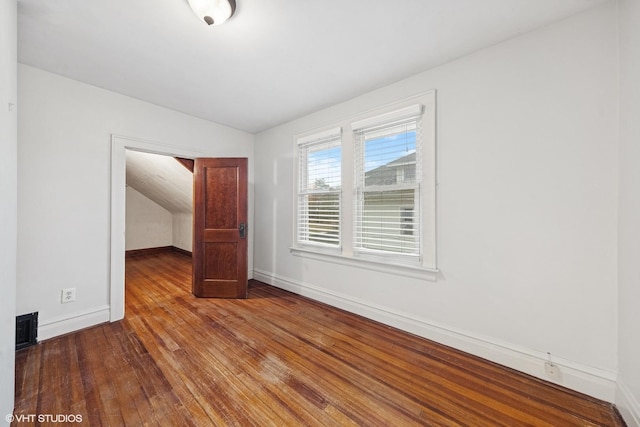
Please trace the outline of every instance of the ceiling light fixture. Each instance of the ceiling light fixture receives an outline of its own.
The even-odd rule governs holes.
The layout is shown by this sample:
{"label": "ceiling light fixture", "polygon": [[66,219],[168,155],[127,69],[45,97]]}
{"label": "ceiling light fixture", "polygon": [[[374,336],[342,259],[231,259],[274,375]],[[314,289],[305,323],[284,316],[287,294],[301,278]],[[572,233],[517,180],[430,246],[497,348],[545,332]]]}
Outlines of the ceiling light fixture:
{"label": "ceiling light fixture", "polygon": [[188,0],[189,4],[196,15],[202,20],[209,25],[221,25],[233,15],[236,9],[236,4],[235,0]]}

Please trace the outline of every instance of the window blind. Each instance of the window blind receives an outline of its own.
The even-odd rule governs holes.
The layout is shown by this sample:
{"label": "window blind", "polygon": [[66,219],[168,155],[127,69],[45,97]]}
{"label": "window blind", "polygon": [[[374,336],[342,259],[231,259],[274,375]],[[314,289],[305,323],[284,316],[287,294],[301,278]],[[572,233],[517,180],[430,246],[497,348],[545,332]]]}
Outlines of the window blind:
{"label": "window blind", "polygon": [[422,180],[421,137],[421,105],[416,105],[352,124],[355,138],[355,183],[356,187],[354,248],[355,252],[415,257],[420,256],[420,185]]}
{"label": "window blind", "polygon": [[341,167],[342,156],[341,147],[341,129],[339,128],[309,136],[298,140],[299,169],[298,178],[297,241],[304,244],[339,246],[340,240],[341,180],[342,182]]}

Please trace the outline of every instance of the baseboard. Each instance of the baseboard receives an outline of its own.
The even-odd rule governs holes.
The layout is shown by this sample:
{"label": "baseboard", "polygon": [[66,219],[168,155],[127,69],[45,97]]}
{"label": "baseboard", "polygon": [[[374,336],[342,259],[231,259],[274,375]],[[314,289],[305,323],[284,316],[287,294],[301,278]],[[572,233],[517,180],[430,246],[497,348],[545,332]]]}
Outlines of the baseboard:
{"label": "baseboard", "polygon": [[611,403],[615,401],[616,383],[616,373],[588,366],[554,356],[554,363],[560,367],[561,377],[559,381],[553,381],[546,377],[544,366],[548,354],[471,333],[410,315],[385,307],[376,305],[348,296],[322,289],[313,285],[254,268],[254,279],[263,282],[362,316],[483,358],[505,366]]}
{"label": "baseboard", "polygon": [[153,255],[170,252],[177,253],[188,256],[192,256],[192,252],[173,246],[164,246],[160,247],[147,248],[130,250],[125,251],[125,258],[128,258],[140,256]]}
{"label": "baseboard", "polygon": [[102,306],[82,312],[75,313],[68,316],[59,316],[55,318],[40,321],[38,329],[38,341],[42,341],[51,338],[99,324],[109,322],[110,316],[110,310],[109,306]]}
{"label": "baseboard", "polygon": [[172,252],[176,253],[190,257],[192,257],[192,252],[186,250],[173,246],[172,245],[171,250]]}
{"label": "baseboard", "polygon": [[623,417],[628,427],[640,427],[640,403],[627,386],[620,379],[617,384],[616,401],[616,406],[618,410]]}
{"label": "baseboard", "polygon": [[161,247],[157,247],[147,248],[128,250],[125,251],[125,258],[135,257],[139,256],[152,255],[169,252],[173,251],[172,250],[172,246],[163,246]]}

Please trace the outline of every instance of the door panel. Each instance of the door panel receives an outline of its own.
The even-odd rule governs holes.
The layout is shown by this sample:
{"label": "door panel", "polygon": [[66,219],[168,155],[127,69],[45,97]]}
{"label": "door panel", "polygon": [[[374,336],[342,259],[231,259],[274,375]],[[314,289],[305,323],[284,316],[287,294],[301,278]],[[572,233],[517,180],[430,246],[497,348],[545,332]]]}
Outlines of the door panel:
{"label": "door panel", "polygon": [[237,158],[205,159],[195,159],[194,176],[194,235],[193,258],[193,295],[200,297],[247,298],[247,239],[240,229],[247,226],[247,158]]}
{"label": "door panel", "polygon": [[222,243],[217,242],[213,243],[205,243],[205,278],[212,280],[238,280],[236,264],[237,245],[232,243]]}

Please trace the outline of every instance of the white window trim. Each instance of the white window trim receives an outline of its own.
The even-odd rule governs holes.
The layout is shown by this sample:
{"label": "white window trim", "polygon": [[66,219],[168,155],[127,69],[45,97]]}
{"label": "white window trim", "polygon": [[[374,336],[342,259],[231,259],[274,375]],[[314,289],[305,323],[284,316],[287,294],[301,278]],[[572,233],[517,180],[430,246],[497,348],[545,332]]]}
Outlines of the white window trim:
{"label": "white window trim", "polygon": [[335,264],[364,269],[372,271],[431,281],[436,282],[440,270],[434,268],[426,268],[378,261],[356,257],[350,257],[334,253],[318,251],[314,248],[300,247],[290,247],[290,251],[293,255],[310,259],[318,260]]}
{"label": "white window trim", "polygon": [[[436,142],[436,90],[430,90],[407,99],[333,122],[330,126],[299,134],[294,136],[294,202],[293,244],[290,248],[291,253],[296,256],[360,268],[432,281],[436,281],[438,275],[437,260],[436,207],[437,197]],[[404,118],[416,114],[415,108],[424,108],[422,114],[423,127],[422,132],[422,178],[420,202],[420,217],[415,220],[420,221],[421,253],[419,261],[413,262],[384,255],[379,256],[353,252],[355,191],[353,167],[354,161],[354,128],[366,127],[370,123]],[[312,141],[323,134],[330,135],[336,129],[342,129],[342,182],[341,243],[339,248],[325,248],[297,243],[297,228],[298,164],[298,143]]]}
{"label": "white window trim", "polygon": [[301,137],[296,140],[297,145],[301,145],[306,144],[312,142],[323,140],[335,137],[341,136],[342,132],[342,127],[336,127],[328,129],[321,131],[312,133]]}
{"label": "white window trim", "polygon": [[423,115],[423,104],[417,103],[403,108],[365,118],[365,119],[355,121],[351,123],[351,130],[355,132],[365,128],[400,120],[407,118],[417,117]]}
{"label": "white window trim", "polygon": [[[424,106],[419,103],[410,106],[371,117],[351,123],[352,132],[356,135],[354,142],[357,156],[364,156],[365,148],[365,141],[362,132],[366,132],[370,138],[382,137],[387,134],[389,127],[395,127],[400,122],[415,122],[417,131],[421,129],[420,124],[423,120],[423,114]],[[366,194],[391,192],[402,190],[411,190],[418,193],[418,204],[414,206],[418,214],[417,218],[418,230],[421,230],[422,190],[422,176],[423,162],[416,164],[415,172],[417,181],[409,183],[397,183],[393,185],[365,185],[364,158],[355,160],[360,166],[354,166],[354,172],[357,176],[354,188],[358,197],[366,197]],[[354,251],[355,255],[381,262],[386,262],[415,265],[421,264],[422,260],[423,245],[421,241],[423,233],[419,233],[418,239],[419,245],[419,254],[407,253],[398,253],[383,249],[379,250],[366,248],[362,245],[354,245]],[[354,200],[355,204],[356,221],[354,223],[354,233],[357,241],[360,232],[365,228],[364,222],[360,223],[360,216],[364,214],[362,201]],[[416,141],[417,156],[415,161],[422,160],[422,139]]]}
{"label": "white window trim", "polygon": [[[299,226],[299,182],[300,160],[299,156],[300,152],[298,148],[300,146],[334,138],[341,138],[341,151],[342,149],[342,127],[338,126],[305,134],[295,138],[295,165],[297,169],[294,172],[294,182],[295,186],[294,191],[295,195],[294,210],[294,227],[293,234],[296,247],[307,247],[319,252],[338,253],[342,252],[342,239],[338,245],[327,244],[318,242],[301,241],[298,236]],[[340,200],[340,217],[342,217],[342,187],[341,189],[323,193],[337,193]],[[340,235],[342,232],[343,226],[341,220],[340,225]]]}

